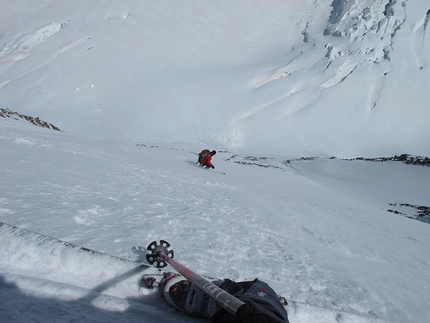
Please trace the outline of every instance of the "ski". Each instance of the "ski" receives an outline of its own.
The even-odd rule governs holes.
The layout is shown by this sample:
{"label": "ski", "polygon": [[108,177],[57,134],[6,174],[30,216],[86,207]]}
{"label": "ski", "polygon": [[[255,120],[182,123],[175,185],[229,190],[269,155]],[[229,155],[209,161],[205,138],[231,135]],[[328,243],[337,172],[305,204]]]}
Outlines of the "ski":
{"label": "ski", "polygon": [[[219,171],[214,169],[212,169],[212,171],[223,175],[227,175],[225,174],[227,173]],[[199,166],[197,167],[203,168],[209,170],[211,170],[211,168],[207,168],[198,164],[198,162],[195,164]]]}

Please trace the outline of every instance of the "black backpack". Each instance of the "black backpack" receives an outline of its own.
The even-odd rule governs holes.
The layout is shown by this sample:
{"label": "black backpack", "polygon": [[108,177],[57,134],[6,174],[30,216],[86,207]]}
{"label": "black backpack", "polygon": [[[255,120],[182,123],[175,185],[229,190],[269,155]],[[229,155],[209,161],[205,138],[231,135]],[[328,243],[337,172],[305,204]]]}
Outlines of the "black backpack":
{"label": "black backpack", "polygon": [[288,316],[286,311],[275,291],[266,283],[257,279],[253,281],[241,282],[237,283],[225,278],[225,280],[219,287],[225,290],[247,304],[241,307],[240,307],[235,317],[224,309],[222,308],[217,311],[210,319],[210,323],[289,323]]}

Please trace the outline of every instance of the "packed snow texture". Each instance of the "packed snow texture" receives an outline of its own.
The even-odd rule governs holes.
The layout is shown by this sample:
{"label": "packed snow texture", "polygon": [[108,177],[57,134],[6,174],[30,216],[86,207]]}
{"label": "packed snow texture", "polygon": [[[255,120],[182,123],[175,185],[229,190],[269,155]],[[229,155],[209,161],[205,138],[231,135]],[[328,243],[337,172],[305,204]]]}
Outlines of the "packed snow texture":
{"label": "packed snow texture", "polygon": [[[402,204],[429,206],[430,168],[395,161],[373,162],[341,158],[391,156],[404,153],[430,157],[429,62],[428,26],[430,5],[425,1],[322,0],[266,1],[77,1],[69,2],[16,0],[2,3],[0,14],[0,108],[12,117],[0,117],[0,221],[6,223],[0,226],[0,317],[8,322],[183,322],[195,320],[170,308],[159,296],[139,287],[139,276],[151,270],[145,266],[145,247],[153,240],[165,239],[172,244],[176,259],[200,274],[237,280],[261,278],[289,300],[288,312],[291,322],[430,322],[430,225],[387,211]],[[217,149],[213,171],[195,166],[198,151],[205,148]],[[18,115],[33,118],[63,131],[37,127]],[[106,253],[89,253],[76,245]],[[304,155],[322,157],[301,160]]]}
{"label": "packed snow texture", "polygon": [[206,142],[232,149],[263,154],[280,152],[294,157],[320,154],[344,157],[392,155],[402,152],[419,155],[430,155],[428,123],[430,116],[428,105],[430,98],[429,40],[427,28],[430,7],[426,1],[321,0],[269,1],[115,1],[78,1],[63,5],[52,1],[36,2],[19,0],[2,4],[0,24],[0,107],[47,120],[70,133],[102,137],[113,136],[156,142],[168,142],[172,139],[188,142]]}

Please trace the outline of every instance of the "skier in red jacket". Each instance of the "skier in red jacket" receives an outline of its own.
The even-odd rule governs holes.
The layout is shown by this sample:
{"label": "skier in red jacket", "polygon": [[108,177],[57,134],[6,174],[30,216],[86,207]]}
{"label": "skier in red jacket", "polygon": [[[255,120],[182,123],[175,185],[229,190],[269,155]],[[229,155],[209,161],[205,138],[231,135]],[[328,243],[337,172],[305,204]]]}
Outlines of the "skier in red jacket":
{"label": "skier in red jacket", "polygon": [[201,166],[205,166],[205,167],[214,169],[215,168],[212,164],[211,161],[212,157],[216,154],[216,150],[210,151],[208,149],[204,149],[199,155],[199,159],[198,162]]}

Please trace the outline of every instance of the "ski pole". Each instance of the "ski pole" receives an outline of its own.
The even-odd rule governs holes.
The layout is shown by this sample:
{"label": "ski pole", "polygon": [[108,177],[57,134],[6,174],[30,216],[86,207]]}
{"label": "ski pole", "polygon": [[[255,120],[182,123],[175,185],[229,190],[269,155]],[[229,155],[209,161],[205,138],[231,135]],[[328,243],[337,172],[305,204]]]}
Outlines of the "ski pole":
{"label": "ski pole", "polygon": [[226,310],[235,316],[241,306],[245,305],[245,303],[233,296],[214,284],[173,259],[174,254],[173,250],[168,250],[170,244],[164,240],[160,240],[160,244],[158,246],[155,240],[147,248],[151,253],[146,255],[148,261],[151,265],[155,264],[157,268],[160,268],[170,265],[188,280],[203,291],[217,302],[221,306]]}

